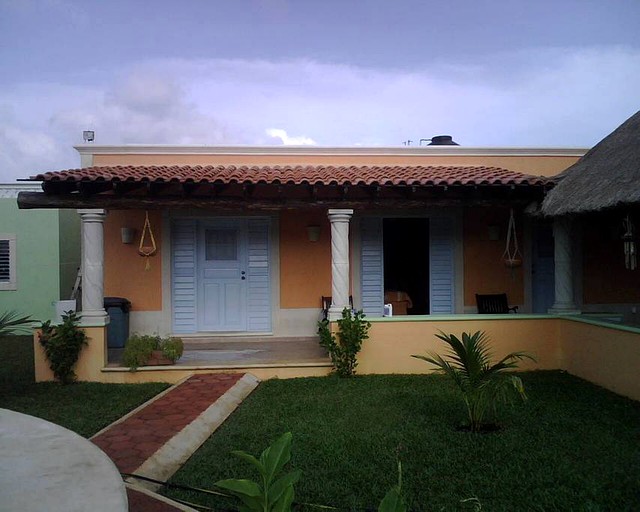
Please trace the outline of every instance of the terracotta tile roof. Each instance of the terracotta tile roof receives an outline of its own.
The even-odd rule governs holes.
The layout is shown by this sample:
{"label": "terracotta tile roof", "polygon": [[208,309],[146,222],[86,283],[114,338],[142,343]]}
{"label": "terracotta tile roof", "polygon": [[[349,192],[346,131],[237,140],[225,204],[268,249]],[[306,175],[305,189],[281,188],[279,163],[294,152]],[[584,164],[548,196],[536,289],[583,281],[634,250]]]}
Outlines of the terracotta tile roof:
{"label": "terracotta tile roof", "polygon": [[552,181],[545,177],[528,175],[496,167],[473,166],[272,166],[107,166],[49,172],[32,176],[31,180],[50,182],[58,181],[77,182],[100,182],[107,181],[118,182],[197,183],[300,184],[349,185],[413,186],[493,186],[508,185],[541,186],[552,185]]}

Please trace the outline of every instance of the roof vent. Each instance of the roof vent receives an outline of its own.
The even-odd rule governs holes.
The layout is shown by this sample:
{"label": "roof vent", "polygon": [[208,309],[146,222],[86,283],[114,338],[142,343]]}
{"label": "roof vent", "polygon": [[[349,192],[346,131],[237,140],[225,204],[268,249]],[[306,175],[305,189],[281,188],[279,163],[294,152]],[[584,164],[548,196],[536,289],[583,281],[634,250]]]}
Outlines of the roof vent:
{"label": "roof vent", "polygon": [[431,142],[428,144],[429,146],[452,145],[460,145],[454,141],[453,142],[452,136],[448,135],[439,135],[431,138]]}

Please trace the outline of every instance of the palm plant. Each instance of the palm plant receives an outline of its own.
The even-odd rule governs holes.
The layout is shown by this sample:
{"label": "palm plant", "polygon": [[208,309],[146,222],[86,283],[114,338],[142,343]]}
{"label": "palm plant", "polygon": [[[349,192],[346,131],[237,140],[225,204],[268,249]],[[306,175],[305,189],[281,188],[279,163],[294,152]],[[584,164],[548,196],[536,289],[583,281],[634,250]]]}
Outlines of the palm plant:
{"label": "palm plant", "polygon": [[8,311],[0,314],[0,336],[5,336],[18,333],[16,332],[27,330],[34,321],[31,319],[30,315],[24,316],[20,316],[18,312],[14,311]]}
{"label": "palm plant", "polygon": [[468,411],[469,427],[472,432],[481,431],[488,413],[492,413],[495,419],[497,403],[506,402],[514,395],[526,401],[526,396],[521,378],[506,372],[519,366],[517,362],[525,358],[535,360],[532,356],[524,352],[513,352],[505,356],[496,363],[492,363],[492,355],[489,348],[489,339],[483,331],[473,333],[462,333],[462,340],[451,334],[442,333],[435,335],[449,346],[449,352],[443,357],[434,353],[427,355],[412,355],[412,357],[423,360],[435,366],[436,370],[446,375],[452,379],[461,392]]}

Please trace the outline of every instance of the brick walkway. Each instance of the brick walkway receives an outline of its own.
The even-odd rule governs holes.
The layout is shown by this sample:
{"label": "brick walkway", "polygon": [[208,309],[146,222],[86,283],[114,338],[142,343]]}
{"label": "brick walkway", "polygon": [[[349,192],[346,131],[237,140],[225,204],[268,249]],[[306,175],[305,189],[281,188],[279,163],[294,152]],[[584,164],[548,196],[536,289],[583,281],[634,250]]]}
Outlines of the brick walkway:
{"label": "brick walkway", "polygon": [[[111,458],[119,470],[124,473],[135,473],[138,468],[170,440],[188,426],[237,383],[244,374],[205,374],[192,376],[129,417],[100,433],[91,440]],[[129,492],[130,499],[130,511],[141,512],[180,510],[159,502],[155,508],[147,497],[140,496],[136,493]]]}

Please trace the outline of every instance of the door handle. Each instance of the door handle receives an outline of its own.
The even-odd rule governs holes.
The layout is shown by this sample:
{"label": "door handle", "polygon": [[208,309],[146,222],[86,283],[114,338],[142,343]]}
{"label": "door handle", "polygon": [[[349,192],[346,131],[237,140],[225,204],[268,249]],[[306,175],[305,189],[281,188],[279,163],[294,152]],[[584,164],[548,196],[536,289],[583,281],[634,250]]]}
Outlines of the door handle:
{"label": "door handle", "polygon": [[241,271],[241,280],[245,280],[246,278],[245,274],[247,273],[245,271]]}

